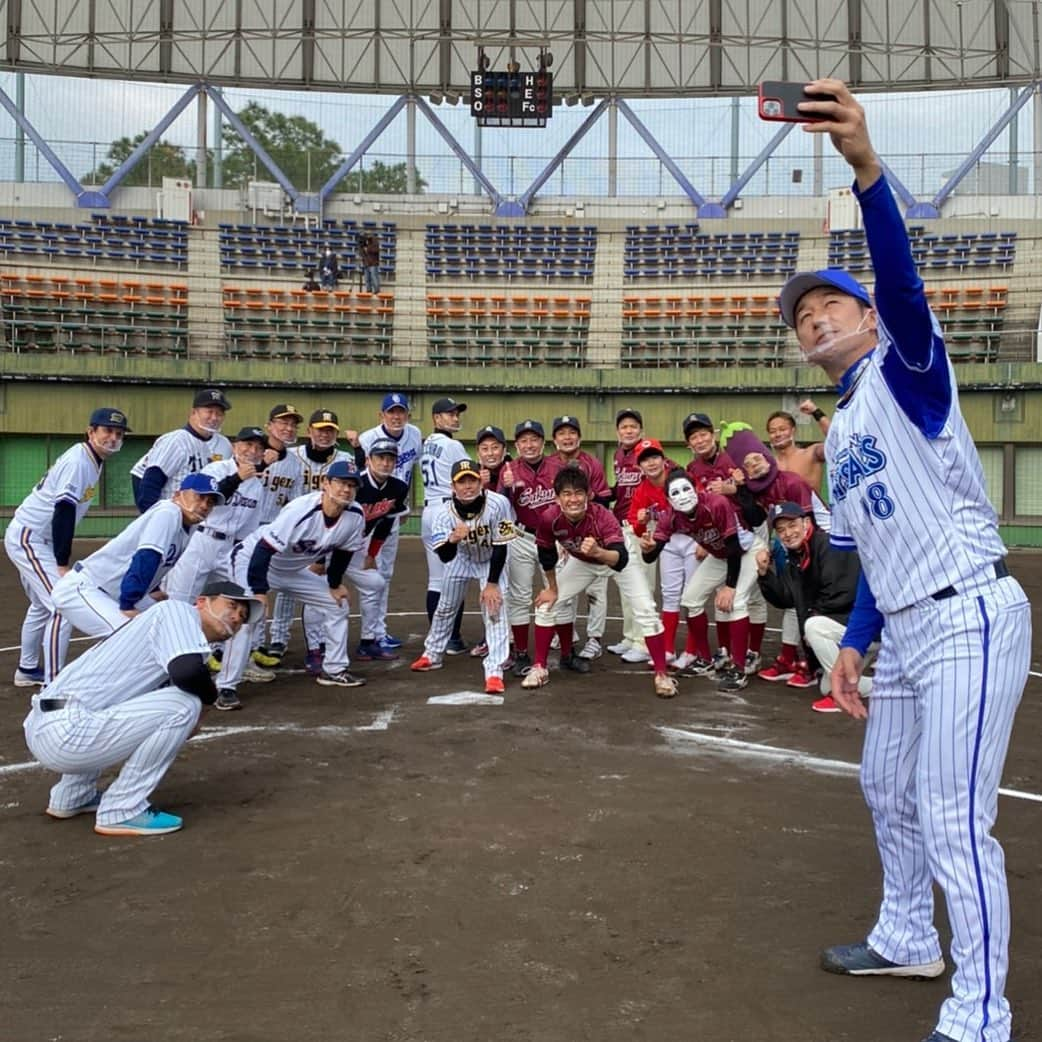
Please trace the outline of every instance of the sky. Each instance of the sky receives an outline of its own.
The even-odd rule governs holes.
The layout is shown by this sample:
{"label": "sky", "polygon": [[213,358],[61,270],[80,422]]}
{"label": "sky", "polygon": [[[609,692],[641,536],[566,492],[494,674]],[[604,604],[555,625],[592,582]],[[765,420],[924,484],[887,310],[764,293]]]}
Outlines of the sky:
{"label": "sky", "polygon": [[[1011,103],[1009,89],[866,95],[863,99],[876,147],[914,195],[930,197]],[[112,140],[151,129],[185,92],[184,86],[34,75],[26,77],[26,112],[31,122],[78,177],[102,162]],[[733,133],[738,135],[738,170],[742,170],[776,134],[778,126],[757,119],[755,97],[742,97],[735,105],[730,98],[633,99],[630,106],[703,194],[717,199],[731,183]],[[593,110],[559,105],[546,129],[485,129],[482,134],[483,169],[504,195],[520,195]],[[395,97],[310,92],[226,90],[225,98],[236,111],[252,100],[268,108],[311,119],[348,154],[395,101]],[[604,194],[607,183],[608,121],[601,118],[542,192],[563,195]],[[743,195],[811,194],[811,138],[795,128]],[[618,142],[620,195],[677,195],[679,191],[645,144],[620,115]],[[417,116],[417,164],[431,191],[451,194],[473,191],[473,181],[428,122]],[[399,163],[406,154],[406,120],[403,112],[374,145],[369,157]],[[440,105],[433,109],[471,155],[476,148],[474,123],[465,107]],[[15,123],[5,112],[0,115],[0,181],[13,178]],[[196,144],[196,109],[192,103],[165,134],[163,139],[189,148]],[[1032,125],[1030,102],[1016,118],[1016,139],[1022,165],[1031,167]],[[58,180],[30,142],[27,153],[26,180]],[[849,178],[844,166],[826,149],[825,188],[846,184]],[[1007,128],[988,152],[987,161],[1008,164],[1010,135]],[[0,89],[15,98],[15,74],[0,72]],[[802,181],[794,183],[794,169],[803,171]]]}

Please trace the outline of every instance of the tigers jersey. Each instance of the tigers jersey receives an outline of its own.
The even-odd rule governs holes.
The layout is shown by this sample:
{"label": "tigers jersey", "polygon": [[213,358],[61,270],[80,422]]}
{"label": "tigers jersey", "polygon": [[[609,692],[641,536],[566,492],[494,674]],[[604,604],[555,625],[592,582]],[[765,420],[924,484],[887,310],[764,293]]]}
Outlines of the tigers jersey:
{"label": "tigers jersey", "polygon": [[160,564],[146,593],[150,593],[159,587],[161,580],[181,556],[194,526],[186,526],[180,508],[170,500],[160,500],[133,521],[120,533],[81,562],[80,566],[94,584],[114,600],[120,600],[121,583],[137,550],[152,550],[160,554]]}
{"label": "tigers jersey", "polygon": [[360,443],[367,456],[370,447],[375,440],[386,438],[398,443],[398,455],[393,475],[406,483],[410,488],[415,467],[419,461],[421,454],[423,439],[421,430],[413,424],[407,424],[399,435],[389,433],[382,424],[362,432],[359,436]]}
{"label": "tigers jersey", "polygon": [[71,502],[75,508],[75,518],[77,525],[87,512],[96,492],[104,461],[96,455],[86,441],[73,446],[60,456],[15,511],[14,520],[44,538],[49,540],[55,505],[61,502]]}
{"label": "tigers jersey", "polygon": [[186,655],[198,655],[205,660],[211,653],[211,647],[201,628],[198,613],[193,605],[170,599],[161,602],[135,618],[66,666],[47,687],[48,697],[67,698],[72,696],[90,712],[97,712],[163,686],[167,681],[168,666],[173,660]]}
{"label": "tigers jersey", "polygon": [[505,496],[492,492],[486,492],[484,509],[474,518],[462,518],[456,511],[454,501],[450,499],[443,503],[433,519],[427,545],[433,551],[447,542],[450,534],[461,521],[467,524],[469,531],[468,537],[459,543],[456,557],[445,566],[446,574],[465,572],[469,575],[483,576],[492,555],[493,547],[508,543],[516,537],[511,506]]}
{"label": "tigers jersey", "polygon": [[291,447],[288,451],[301,461],[303,492],[313,492],[321,490],[321,480],[332,463],[340,461],[354,461],[354,454],[350,452],[336,448],[325,460],[315,460],[308,454],[309,444],[305,443]]}
{"label": "tigers jersey", "polygon": [[423,441],[420,463],[425,492],[425,505],[431,507],[452,496],[451,473],[452,465],[460,460],[469,458],[469,454],[460,442],[446,434],[435,431]]}
{"label": "tigers jersey", "polygon": [[[212,509],[203,526],[208,530],[221,532],[233,540],[240,541],[244,539],[257,528],[261,520],[259,509],[260,505],[261,481],[255,476],[241,482],[233,493],[228,496],[225,503]],[[233,458],[207,465],[202,472],[214,477],[218,483],[236,473],[238,466]]]}
{"label": "tigers jersey", "polygon": [[271,522],[287,504],[301,495],[304,490],[303,467],[299,457],[287,450],[281,458],[263,468],[259,475],[260,485],[260,520],[262,524]]}
{"label": "tigers jersey", "polygon": [[322,492],[305,494],[287,504],[271,524],[251,534],[243,543],[241,552],[249,556],[261,539],[275,550],[278,557],[273,564],[305,567],[321,559],[334,549],[357,551],[364,546],[364,516],[360,507],[353,503],[343,511],[337,520],[331,522],[322,512]]}
{"label": "tigers jersey", "polygon": [[169,499],[180,486],[182,480],[187,474],[201,472],[207,464],[232,457],[231,443],[221,434],[201,436],[188,425],[160,436],[145,455],[130,470],[132,477],[141,478],[149,467],[158,467],[167,477],[161,493],[161,499]]}

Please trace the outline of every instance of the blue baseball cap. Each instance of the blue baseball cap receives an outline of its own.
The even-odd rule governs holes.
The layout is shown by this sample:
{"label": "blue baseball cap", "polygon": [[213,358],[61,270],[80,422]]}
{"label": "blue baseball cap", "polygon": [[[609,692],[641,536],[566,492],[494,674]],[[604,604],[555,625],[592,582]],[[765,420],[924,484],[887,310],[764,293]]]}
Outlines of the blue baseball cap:
{"label": "blue baseball cap", "polygon": [[393,408],[402,408],[410,412],[410,407],[408,399],[406,395],[399,392],[393,392],[387,394],[384,398],[381,405],[381,411],[386,412]]}
{"label": "blue baseball cap", "polygon": [[224,505],[225,497],[220,491],[216,480],[213,476],[202,473],[193,473],[185,476],[180,485],[179,491],[192,491],[202,495],[216,496],[217,505]]}
{"label": "blue baseball cap", "polygon": [[326,471],[324,477],[331,479],[353,480],[356,484],[360,483],[360,479],[358,470],[354,463],[348,460],[341,460],[333,463]]}
{"label": "blue baseball cap", "polygon": [[125,432],[130,432],[126,415],[122,411],[115,408],[103,407],[94,410],[91,415],[88,426],[104,426],[121,429]]}
{"label": "blue baseball cap", "polygon": [[538,421],[533,419],[527,419],[520,422],[515,426],[514,435],[515,439],[526,433],[530,432],[537,435],[541,438],[545,438],[544,426]]}
{"label": "blue baseball cap", "polygon": [[827,287],[836,289],[861,301],[867,306],[871,307],[871,298],[866,288],[845,270],[836,268],[828,268],[823,270],[797,273],[790,277],[781,289],[778,300],[782,318],[789,327],[795,328],[795,311],[799,301],[806,293],[816,288]]}

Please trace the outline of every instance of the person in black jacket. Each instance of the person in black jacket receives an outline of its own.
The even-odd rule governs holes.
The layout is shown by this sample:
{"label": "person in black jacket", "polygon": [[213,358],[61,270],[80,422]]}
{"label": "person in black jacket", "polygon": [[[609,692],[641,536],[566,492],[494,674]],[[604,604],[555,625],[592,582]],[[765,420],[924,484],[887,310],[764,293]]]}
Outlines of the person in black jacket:
{"label": "person in black jacket", "polygon": [[[829,675],[836,661],[849,614],[854,604],[860,571],[859,559],[855,552],[837,551],[830,547],[828,534],[818,529],[800,504],[786,501],[770,508],[769,522],[788,554],[785,566],[777,572],[772,566],[769,552],[763,549],[757,553],[758,582],[765,599],[776,608],[795,610],[801,635],[812,670],[823,670],[821,682],[822,697],[811,706],[816,712],[838,712],[839,708],[830,694]],[[865,695],[870,690],[871,680],[863,679]]]}

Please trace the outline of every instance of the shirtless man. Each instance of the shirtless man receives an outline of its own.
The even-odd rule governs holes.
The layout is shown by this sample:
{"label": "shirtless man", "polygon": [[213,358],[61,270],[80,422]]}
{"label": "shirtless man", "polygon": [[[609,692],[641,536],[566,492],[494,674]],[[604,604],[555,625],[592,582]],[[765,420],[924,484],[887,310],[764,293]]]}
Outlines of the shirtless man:
{"label": "shirtless man", "polygon": [[[821,492],[824,473],[824,441],[800,447],[796,442],[796,418],[791,414],[780,409],[768,417],[766,427],[770,446],[780,469],[800,475],[816,492]],[[817,421],[823,437],[827,434],[830,424],[828,417],[811,399],[800,402],[799,411]]]}

